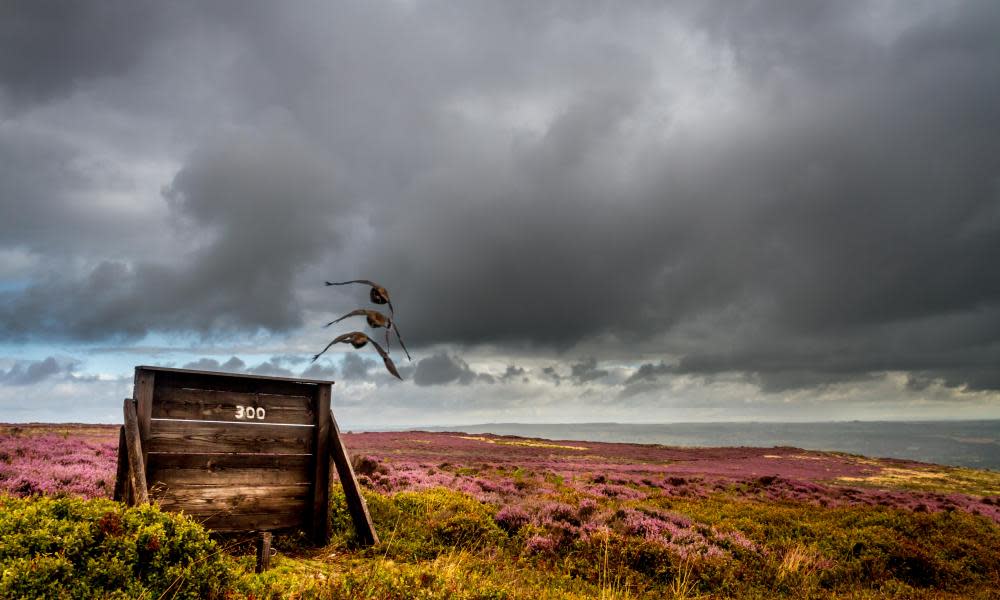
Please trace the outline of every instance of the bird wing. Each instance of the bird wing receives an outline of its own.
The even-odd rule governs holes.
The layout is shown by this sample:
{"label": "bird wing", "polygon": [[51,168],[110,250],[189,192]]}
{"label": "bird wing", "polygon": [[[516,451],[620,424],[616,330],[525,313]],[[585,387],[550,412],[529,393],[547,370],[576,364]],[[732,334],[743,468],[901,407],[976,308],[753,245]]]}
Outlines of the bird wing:
{"label": "bird wing", "polygon": [[369,340],[375,348],[382,358],[387,370],[398,379],[403,380],[393,362],[385,350],[373,340],[369,339]]}
{"label": "bird wing", "polygon": [[350,312],[333,321],[332,321],[323,326],[328,328],[329,326],[349,317],[354,316],[367,315],[367,311],[364,309],[357,309]]}
{"label": "bird wing", "polygon": [[400,344],[400,345],[406,354],[407,358],[412,362],[412,359],[408,352],[399,332],[397,323],[394,321],[392,321],[392,327]]}
{"label": "bird wing", "polygon": [[348,340],[352,335],[352,333],[349,333],[338,336],[331,341],[321,352],[317,354],[313,357],[311,362],[314,362],[331,347],[335,344],[343,342]]}
{"label": "bird wing", "polygon": [[337,286],[350,284],[357,283],[368,285],[372,287],[378,287],[377,284],[369,280],[349,280],[351,281],[337,282],[332,282],[326,281],[324,285],[331,286]]}

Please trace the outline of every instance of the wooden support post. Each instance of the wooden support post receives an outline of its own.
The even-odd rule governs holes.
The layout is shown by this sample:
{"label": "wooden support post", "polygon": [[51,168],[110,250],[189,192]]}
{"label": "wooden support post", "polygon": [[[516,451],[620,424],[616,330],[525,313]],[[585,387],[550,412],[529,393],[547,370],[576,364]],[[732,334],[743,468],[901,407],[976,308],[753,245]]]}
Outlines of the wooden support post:
{"label": "wooden support post", "polygon": [[374,545],[380,542],[374,527],[365,501],[360,492],[360,488],[355,476],[347,450],[342,441],[337,423],[331,410],[330,415],[330,438],[329,442],[330,452],[338,473],[339,478],[344,490],[347,504],[360,543],[364,546]]}
{"label": "wooden support post", "polygon": [[[154,393],[155,373],[151,371],[137,367],[135,371],[134,380],[133,397],[136,409],[138,430],[141,440],[149,440],[151,431],[152,400]],[[141,448],[142,466],[148,465],[148,448]]]}
{"label": "wooden support post", "polygon": [[262,532],[257,540],[256,546],[257,554],[256,573],[261,573],[268,570],[271,553],[272,532]]}
{"label": "wooden support post", "polygon": [[149,501],[141,443],[135,403],[132,399],[124,399],[124,410],[125,422],[124,426],[128,456],[130,478],[133,490],[134,504],[147,504]]}
{"label": "wooden support post", "polygon": [[120,429],[117,462],[117,470],[113,498],[116,501],[124,501],[126,498],[127,482],[129,475],[127,445],[124,425]]}
{"label": "wooden support post", "polygon": [[329,514],[330,468],[329,458],[330,454],[329,448],[332,412],[330,408],[331,392],[331,384],[318,386],[315,399],[316,404],[315,451],[315,463],[312,477],[313,487],[311,526],[311,535],[314,543],[321,546],[329,544],[331,534]]}

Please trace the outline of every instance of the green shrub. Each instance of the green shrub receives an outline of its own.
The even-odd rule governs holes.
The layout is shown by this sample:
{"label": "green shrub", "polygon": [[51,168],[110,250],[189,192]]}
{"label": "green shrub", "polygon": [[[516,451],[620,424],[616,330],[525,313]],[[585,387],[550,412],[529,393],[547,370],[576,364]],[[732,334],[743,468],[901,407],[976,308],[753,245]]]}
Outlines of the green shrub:
{"label": "green shrub", "polygon": [[164,513],[152,506],[128,508],[119,503],[101,499],[91,500],[69,497],[58,498],[44,497],[19,498],[0,496],[0,598],[159,598],[214,598],[224,596],[231,580],[232,559],[222,552],[201,526],[179,515]]}
{"label": "green shrub", "polygon": [[[465,494],[442,488],[437,488],[417,492],[403,492],[387,495],[365,490],[364,494],[381,544],[371,552],[399,560],[418,560],[433,559],[444,553],[463,549],[474,550],[501,547],[509,539],[494,521],[495,509]],[[335,544],[354,545],[354,532],[342,489],[335,486],[331,493],[331,517]]]}

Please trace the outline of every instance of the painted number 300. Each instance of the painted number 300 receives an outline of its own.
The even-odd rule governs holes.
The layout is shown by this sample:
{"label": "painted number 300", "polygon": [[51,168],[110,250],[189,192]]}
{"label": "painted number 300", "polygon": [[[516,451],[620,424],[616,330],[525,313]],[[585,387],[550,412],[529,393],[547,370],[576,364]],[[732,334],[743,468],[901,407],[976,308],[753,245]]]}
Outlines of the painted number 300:
{"label": "painted number 300", "polygon": [[235,418],[238,419],[254,419],[263,420],[266,415],[265,409],[262,407],[247,407],[237,404]]}

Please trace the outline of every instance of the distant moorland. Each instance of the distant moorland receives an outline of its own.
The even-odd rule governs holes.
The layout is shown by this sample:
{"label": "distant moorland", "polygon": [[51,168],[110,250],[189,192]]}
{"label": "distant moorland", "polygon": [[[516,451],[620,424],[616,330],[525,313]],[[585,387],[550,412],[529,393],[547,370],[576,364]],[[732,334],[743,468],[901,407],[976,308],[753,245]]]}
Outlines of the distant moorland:
{"label": "distant moorland", "polygon": [[995,598],[1000,580],[1000,473],[792,448],[683,448],[615,443],[574,442],[443,432],[358,433],[344,435],[382,542],[367,550],[356,547],[342,494],[335,483],[331,511],[335,539],[325,548],[310,547],[300,535],[281,536],[271,570],[255,576],[245,540],[210,538],[196,522],[149,507],[128,509],[109,500],[114,483],[117,427],[66,425],[0,425],[0,597],[312,598]]}

